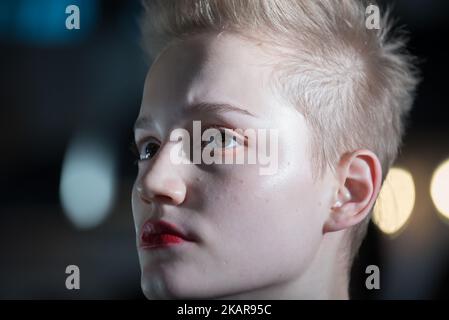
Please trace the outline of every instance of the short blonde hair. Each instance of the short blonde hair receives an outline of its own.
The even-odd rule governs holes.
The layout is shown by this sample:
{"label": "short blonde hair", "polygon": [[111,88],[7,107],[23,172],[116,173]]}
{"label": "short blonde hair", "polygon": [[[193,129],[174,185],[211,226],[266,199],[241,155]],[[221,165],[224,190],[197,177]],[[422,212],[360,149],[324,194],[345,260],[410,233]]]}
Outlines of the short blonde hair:
{"label": "short blonde hair", "polygon": [[[379,157],[383,171],[382,183],[397,156],[402,142],[407,118],[412,105],[415,88],[418,81],[413,57],[406,52],[404,38],[400,35],[392,35],[389,14],[382,15],[379,31],[367,29],[365,12],[368,5],[366,1],[348,0],[144,0],[145,13],[142,21],[143,43],[152,58],[172,41],[179,41],[196,34],[226,31],[265,41],[275,47],[282,48],[282,57],[276,66],[274,82],[289,102],[303,114],[312,132],[311,155],[315,166],[314,174],[320,178],[328,166],[333,171],[343,153],[363,148],[373,151]],[[356,254],[365,234],[369,219],[352,230],[351,258]]]}

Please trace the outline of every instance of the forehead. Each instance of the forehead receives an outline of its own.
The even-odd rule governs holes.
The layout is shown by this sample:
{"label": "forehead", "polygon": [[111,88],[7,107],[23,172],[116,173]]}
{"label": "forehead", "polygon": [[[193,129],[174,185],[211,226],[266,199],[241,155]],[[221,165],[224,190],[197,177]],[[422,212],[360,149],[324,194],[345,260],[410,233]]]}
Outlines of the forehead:
{"label": "forehead", "polygon": [[141,114],[152,111],[168,111],[173,115],[185,106],[203,102],[216,102],[248,106],[250,112],[259,113],[272,112],[274,100],[279,98],[274,96],[271,84],[271,74],[275,58],[266,51],[263,44],[244,39],[236,35],[223,34],[206,34],[195,36],[170,46],[159,55],[147,76],[142,104]]}

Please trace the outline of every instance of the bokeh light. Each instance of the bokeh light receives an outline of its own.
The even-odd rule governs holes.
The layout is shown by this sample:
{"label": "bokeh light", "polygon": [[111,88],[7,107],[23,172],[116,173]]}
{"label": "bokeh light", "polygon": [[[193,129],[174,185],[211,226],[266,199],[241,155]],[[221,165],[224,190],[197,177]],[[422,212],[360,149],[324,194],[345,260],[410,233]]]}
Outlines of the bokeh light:
{"label": "bokeh light", "polygon": [[90,136],[76,138],[69,147],[64,160],[62,170],[60,186],[60,195],[61,201],[64,211],[71,222],[77,227],[83,229],[91,228],[100,224],[106,217],[112,206],[116,188],[115,161],[111,146],[105,142]]}
{"label": "bokeh light", "polygon": [[431,187],[430,191],[433,202],[439,213],[441,213],[444,218],[449,219],[449,158],[436,169],[433,175],[431,182]]}
{"label": "bokeh light", "polygon": [[373,221],[379,228],[383,232],[390,235],[397,235],[405,226],[413,210],[415,203],[415,185],[412,174],[405,169],[397,168],[392,168],[389,172],[383,186],[378,199],[374,208],[373,217]]}

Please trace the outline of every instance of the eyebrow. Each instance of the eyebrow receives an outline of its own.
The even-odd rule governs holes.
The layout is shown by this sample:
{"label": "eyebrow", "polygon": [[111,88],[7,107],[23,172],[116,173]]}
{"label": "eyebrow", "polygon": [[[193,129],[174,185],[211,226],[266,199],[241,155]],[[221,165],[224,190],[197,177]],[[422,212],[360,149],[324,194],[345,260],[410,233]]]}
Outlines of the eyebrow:
{"label": "eyebrow", "polygon": [[244,108],[225,103],[214,103],[203,102],[195,104],[194,104],[187,107],[185,111],[195,113],[213,112],[220,113],[220,114],[230,112],[234,112],[249,116],[256,117],[256,116]]}
{"label": "eyebrow", "polygon": [[[233,112],[257,118],[258,117],[244,108],[243,108],[226,103],[216,103],[202,102],[187,106],[184,111],[186,113],[196,113],[200,114],[210,112],[215,112],[221,114],[229,112]],[[148,127],[150,125],[154,122],[152,118],[148,116],[144,116],[137,119],[134,125],[134,130]]]}

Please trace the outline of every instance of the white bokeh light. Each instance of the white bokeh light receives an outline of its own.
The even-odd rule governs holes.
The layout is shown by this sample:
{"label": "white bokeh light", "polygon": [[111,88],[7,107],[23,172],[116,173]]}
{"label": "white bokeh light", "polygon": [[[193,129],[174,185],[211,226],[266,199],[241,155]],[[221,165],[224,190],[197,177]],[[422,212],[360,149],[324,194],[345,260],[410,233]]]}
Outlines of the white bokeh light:
{"label": "white bokeh light", "polygon": [[435,171],[432,178],[431,183],[431,187],[430,191],[433,202],[435,206],[438,211],[444,218],[449,219],[449,158],[439,166]]}
{"label": "white bokeh light", "polygon": [[413,210],[415,203],[415,185],[412,174],[408,170],[397,168],[391,168],[384,183],[378,199],[374,208],[373,217],[374,222],[382,232],[391,235],[396,235],[404,228]]}
{"label": "white bokeh light", "polygon": [[100,139],[91,136],[77,137],[71,144],[68,149],[63,162],[60,185],[60,198],[64,211],[71,222],[77,227],[83,229],[91,228],[96,226],[103,222],[111,208],[115,194],[115,187],[116,183],[114,154],[111,147]]}

